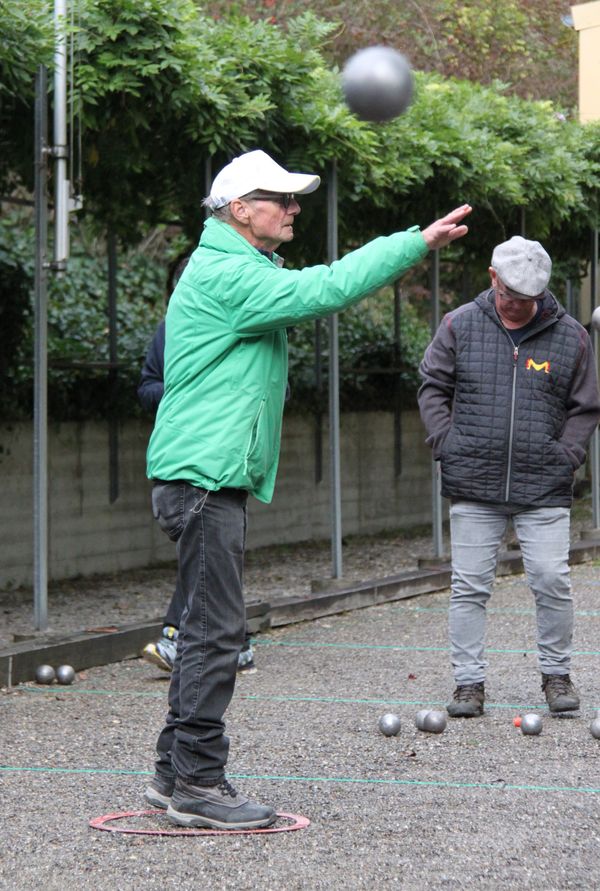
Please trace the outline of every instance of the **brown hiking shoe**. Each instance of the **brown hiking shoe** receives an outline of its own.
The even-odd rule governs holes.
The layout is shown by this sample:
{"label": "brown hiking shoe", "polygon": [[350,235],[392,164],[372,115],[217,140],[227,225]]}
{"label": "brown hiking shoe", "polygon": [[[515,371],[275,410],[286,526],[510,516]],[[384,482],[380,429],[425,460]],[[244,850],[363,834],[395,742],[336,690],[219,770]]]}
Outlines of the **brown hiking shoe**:
{"label": "brown hiking shoe", "polygon": [[452,702],[447,705],[447,711],[450,717],[464,717],[464,718],[481,716],[483,714],[485,697],[484,685],[483,681],[478,683],[460,685],[455,689]]}
{"label": "brown hiking shoe", "polygon": [[542,691],[544,692],[549,709],[553,713],[578,710],[580,706],[580,699],[577,691],[571,681],[569,674],[559,675],[550,675],[542,673]]}

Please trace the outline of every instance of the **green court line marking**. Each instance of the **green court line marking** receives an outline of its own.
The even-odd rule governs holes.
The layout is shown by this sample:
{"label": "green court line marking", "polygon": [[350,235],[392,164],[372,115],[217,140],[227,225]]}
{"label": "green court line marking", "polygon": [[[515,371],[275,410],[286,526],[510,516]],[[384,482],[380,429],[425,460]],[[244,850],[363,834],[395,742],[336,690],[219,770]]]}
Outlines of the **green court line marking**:
{"label": "green court line marking", "polygon": [[[446,700],[414,700],[367,698],[336,697],[297,695],[239,694],[240,699],[246,701],[283,702],[307,702],[337,704],[354,704],[421,707],[430,706],[445,706]],[[77,689],[60,691],[67,694],[84,696],[88,695],[125,696],[159,698],[164,699],[166,694],[157,692],[117,691],[90,689],[85,690]],[[486,702],[486,708],[493,709],[502,709],[522,711],[545,710],[546,704],[500,703],[494,703]],[[35,687],[21,687],[21,691],[39,694],[53,694],[53,689],[42,689]],[[590,706],[589,709],[598,709],[598,706]]]}
{"label": "green court line marking", "polygon": [[[117,691],[98,689],[60,689],[60,695],[76,695],[123,696],[147,698],[158,698],[165,699],[167,696],[167,689],[162,692],[135,691],[121,690]],[[31,686],[22,686],[13,689],[29,693],[57,695],[57,688],[49,687],[45,689]]]}
{"label": "green court line marking", "polygon": [[[309,649],[329,648],[333,649],[374,650],[408,652],[438,652],[449,653],[449,647],[433,646],[378,645],[374,644],[324,642],[298,641],[278,641],[265,639],[256,644],[261,647],[268,646],[293,647]],[[486,653],[504,654],[537,655],[537,649],[528,650],[520,648],[512,649],[486,647]],[[572,656],[600,656],[600,651],[583,651],[573,650]]]}
{"label": "green court line marking", "polygon": [[[491,613],[517,615],[535,615],[535,609],[531,608],[487,607],[486,612]],[[448,614],[448,607],[412,607],[401,605],[394,605],[393,610],[420,613],[437,613]],[[588,617],[600,617],[600,610],[574,610],[575,616]]]}
{"label": "green court line marking", "polygon": [[[600,794],[600,788],[587,787],[505,783],[501,781],[485,783],[437,780],[392,779],[376,778],[332,777],[319,776],[315,777],[295,775],[270,775],[236,774],[232,773],[228,776],[233,779],[269,781],[323,783],[402,786],[459,789],[473,789],[520,792],[527,791],[590,794]],[[83,768],[23,767],[7,765],[0,765],[0,772],[58,773],[76,775],[88,774],[147,776],[153,775],[152,771],[117,769]]]}

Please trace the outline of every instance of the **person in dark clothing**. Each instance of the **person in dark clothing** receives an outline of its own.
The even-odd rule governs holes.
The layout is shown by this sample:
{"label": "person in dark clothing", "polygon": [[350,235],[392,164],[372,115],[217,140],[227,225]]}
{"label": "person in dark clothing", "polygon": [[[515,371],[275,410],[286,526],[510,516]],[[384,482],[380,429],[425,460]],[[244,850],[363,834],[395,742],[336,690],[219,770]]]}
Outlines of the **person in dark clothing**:
{"label": "person in dark clothing", "polygon": [[141,373],[140,381],[137,392],[139,401],[143,408],[149,413],[155,414],[164,392],[164,359],[165,337],[165,320],[163,319],[158,326],[147,351]]}
{"label": "person in dark clothing", "polygon": [[[159,639],[148,643],[141,653],[145,660],[165,671],[171,671],[175,660],[181,619],[186,604],[185,597],[178,579],[164,618],[162,632]],[[147,351],[143,365],[137,393],[140,404],[149,413],[155,415],[164,392],[165,319],[158,326]],[[256,670],[250,632],[246,631],[245,640],[238,658],[238,672],[252,673]],[[189,260],[189,254],[173,263],[168,282],[168,295],[172,293]]]}
{"label": "person in dark clothing", "polygon": [[587,445],[600,417],[600,405],[595,360],[590,339],[583,327],[566,312],[547,288],[553,264],[540,243],[516,236],[494,248],[490,270],[491,288],[444,317],[420,365],[422,383],[418,397],[421,415],[435,459],[441,462],[442,494],[451,500],[452,582],[449,616],[449,634],[456,689],[447,709],[451,717],[473,717],[483,714],[485,695],[484,639],[487,602],[491,594],[500,544],[510,517],[520,545],[526,572],[536,603],[538,660],[546,699],[551,713],[574,712],[581,702],[570,678],[573,622],[573,608],[568,561],[570,538],[569,526],[575,470],[585,461]]}

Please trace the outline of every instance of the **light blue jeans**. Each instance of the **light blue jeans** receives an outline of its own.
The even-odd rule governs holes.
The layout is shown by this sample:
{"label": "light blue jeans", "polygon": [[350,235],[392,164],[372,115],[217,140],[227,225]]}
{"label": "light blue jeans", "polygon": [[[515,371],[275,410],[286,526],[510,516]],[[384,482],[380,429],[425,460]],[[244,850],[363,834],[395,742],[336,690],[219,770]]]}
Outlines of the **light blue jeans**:
{"label": "light blue jeans", "polygon": [[456,684],[461,685],[484,681],[487,663],[484,659],[486,609],[495,578],[499,548],[510,517],[519,541],[528,583],[535,597],[537,628],[538,666],[545,674],[562,675],[569,674],[572,648],[573,608],[568,560],[570,543],[570,510],[566,508],[543,508],[506,513],[494,505],[462,501],[451,504],[450,515],[452,557],[452,585],[449,614],[449,632],[452,662]]}

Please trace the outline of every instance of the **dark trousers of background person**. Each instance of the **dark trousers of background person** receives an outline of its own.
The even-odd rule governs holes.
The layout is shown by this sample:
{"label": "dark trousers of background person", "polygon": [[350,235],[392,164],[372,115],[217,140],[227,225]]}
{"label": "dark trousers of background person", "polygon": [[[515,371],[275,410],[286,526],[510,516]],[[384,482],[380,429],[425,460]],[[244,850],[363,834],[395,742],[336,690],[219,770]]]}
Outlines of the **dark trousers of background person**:
{"label": "dark trousers of background person", "polygon": [[243,567],[246,530],[246,512],[247,492],[235,489],[223,489],[212,492],[181,481],[156,481],[152,493],[153,512],[161,527],[171,539],[178,543],[178,583],[186,603],[180,626],[177,656],[172,673],[169,694],[169,712],[157,743],[156,771],[167,778],[177,774],[188,783],[211,785],[223,777],[229,747],[223,717],[233,695],[239,653],[244,640],[245,624],[245,606],[243,596]]}

